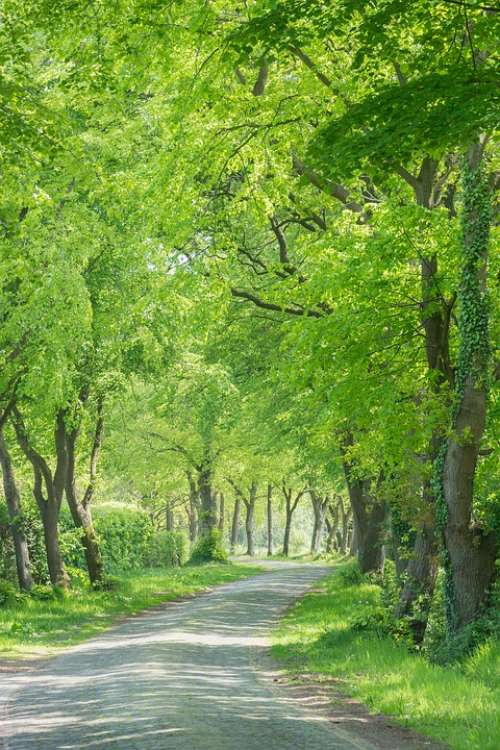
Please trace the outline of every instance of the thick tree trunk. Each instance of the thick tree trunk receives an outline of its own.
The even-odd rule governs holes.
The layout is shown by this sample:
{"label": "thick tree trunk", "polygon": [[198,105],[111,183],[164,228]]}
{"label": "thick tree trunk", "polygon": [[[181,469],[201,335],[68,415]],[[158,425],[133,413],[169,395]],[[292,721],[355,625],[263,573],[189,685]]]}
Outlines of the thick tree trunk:
{"label": "thick tree trunk", "polygon": [[44,536],[49,574],[52,585],[60,586],[64,588],[68,587],[68,577],[66,573],[60,549],[59,538],[58,519],[59,513],[54,504],[46,503],[42,517]]}
{"label": "thick tree trunk", "polygon": [[33,583],[31,571],[31,567],[27,540],[23,530],[20,498],[10,454],[2,432],[0,429],[0,463],[2,470],[4,492],[7,505],[11,532],[14,545],[17,573],[20,589],[25,591],[29,591]]}
{"label": "thick tree trunk", "polygon": [[[409,625],[416,644],[423,640],[437,571],[436,560],[435,521],[435,509],[436,499],[429,480],[424,480],[422,491],[425,517],[416,524],[416,534],[413,552],[408,563],[408,577],[402,590],[397,612],[409,618]],[[425,340],[425,350],[432,391],[436,398],[442,398],[443,384],[453,385],[453,373],[449,351],[449,326],[454,297],[448,302],[439,290],[438,262],[436,254],[430,256],[422,252],[420,259],[421,287],[421,319]],[[418,177],[410,177],[409,182],[413,188],[416,204],[430,211],[440,204],[440,190],[436,190],[439,163],[434,159],[426,156],[422,162]],[[436,429],[430,438],[428,449],[429,463],[433,464],[437,457],[441,440],[440,431]],[[396,549],[399,574],[404,562],[398,560],[398,553]]]}
{"label": "thick tree trunk", "polygon": [[217,530],[218,519],[217,514],[217,505],[216,498],[212,489],[212,463],[208,450],[205,454],[203,462],[198,468],[198,486],[201,506],[199,522],[200,534],[203,536],[209,535]]}
{"label": "thick tree trunk", "polygon": [[272,557],[273,553],[273,527],[272,504],[272,494],[273,488],[272,484],[268,483],[267,490],[267,555]]}
{"label": "thick tree trunk", "polygon": [[488,322],[487,281],[487,264],[491,210],[491,197],[481,166],[483,144],[479,141],[469,149],[464,170],[464,194],[459,327],[459,350],[456,380],[456,406],[451,433],[447,443],[443,472],[443,489],[446,512],[444,535],[447,554],[447,587],[450,629],[457,631],[477,617],[486,598],[495,573],[495,560],[498,554],[498,536],[494,533],[485,533],[473,517],[474,479],[487,417],[487,392],[490,351]]}
{"label": "thick tree trunk", "polygon": [[90,462],[89,482],[82,502],[79,498],[76,485],[76,443],[80,429],[76,428],[69,432],[65,431],[67,458],[66,485],[66,497],[75,526],[81,530],[81,537],[89,578],[92,584],[97,584],[102,580],[104,572],[103,561],[99,543],[93,524],[90,506],[96,479],[97,463],[102,443],[103,423],[102,409],[99,409]]}
{"label": "thick tree trunk", "polygon": [[232,519],[231,531],[230,546],[231,554],[234,554],[238,537],[240,518],[241,502],[241,498],[236,494]]}
{"label": "thick tree trunk", "polygon": [[[34,477],[33,493],[41,515],[43,526],[49,576],[52,584],[66,589],[70,583],[65,569],[59,545],[59,533],[58,520],[66,481],[68,462],[64,421],[64,416],[61,411],[57,414],[54,438],[56,453],[56,467],[53,474],[44,458],[33,447],[30,443],[24,423],[17,407],[13,407],[12,412],[13,421],[19,445],[32,465]],[[45,485],[46,495],[42,492]]]}
{"label": "thick tree trunk", "polygon": [[362,573],[383,571],[384,562],[384,548],[385,529],[387,518],[387,505],[384,500],[377,497],[376,492],[381,483],[382,475],[380,475],[376,482],[369,479],[360,479],[356,477],[354,468],[348,456],[347,449],[354,444],[352,433],[348,432],[344,437],[341,446],[344,470],[354,522],[356,536],[357,556]]}

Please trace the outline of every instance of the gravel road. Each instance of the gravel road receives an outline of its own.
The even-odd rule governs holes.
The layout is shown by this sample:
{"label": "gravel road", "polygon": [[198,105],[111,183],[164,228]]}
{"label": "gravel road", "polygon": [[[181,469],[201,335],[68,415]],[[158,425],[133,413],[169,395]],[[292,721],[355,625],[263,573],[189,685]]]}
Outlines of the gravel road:
{"label": "gravel road", "polygon": [[5,750],[82,750],[86,748],[124,750],[351,750],[371,750],[372,745],[330,722],[322,712],[307,708],[307,701],[296,699],[278,683],[267,653],[269,633],[285,609],[329,570],[315,565],[284,565],[276,565],[271,572],[216,588],[209,593],[175,604],[168,604],[128,620],[101,635],[54,658],[34,671],[0,676],[0,732]]}

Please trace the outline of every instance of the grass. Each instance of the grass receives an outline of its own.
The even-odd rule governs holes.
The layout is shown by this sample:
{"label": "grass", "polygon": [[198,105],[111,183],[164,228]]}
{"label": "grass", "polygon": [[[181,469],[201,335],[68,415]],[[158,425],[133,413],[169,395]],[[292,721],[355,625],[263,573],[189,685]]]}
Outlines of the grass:
{"label": "grass", "polygon": [[142,570],[119,576],[112,591],[75,590],[60,598],[44,601],[27,598],[13,606],[0,606],[0,658],[23,658],[48,655],[56,649],[73,645],[93,636],[112,625],[121,616],[135,614],[149,607],[184,596],[203,591],[214,585],[230,582],[262,572],[262,568],[248,565],[209,564],[182,568]]}
{"label": "grass", "polygon": [[459,665],[448,667],[433,665],[387,637],[377,637],[374,633],[352,630],[350,623],[352,618],[362,616],[377,605],[380,591],[377,586],[367,583],[355,585],[345,582],[338,569],[315,590],[298,603],[283,620],[275,638],[274,653],[292,673],[313,673],[339,679],[339,689],[362,701],[373,711],[391,715],[400,723],[447,743],[457,750],[497,750],[500,746],[500,643],[491,641],[486,643],[473,655]]}

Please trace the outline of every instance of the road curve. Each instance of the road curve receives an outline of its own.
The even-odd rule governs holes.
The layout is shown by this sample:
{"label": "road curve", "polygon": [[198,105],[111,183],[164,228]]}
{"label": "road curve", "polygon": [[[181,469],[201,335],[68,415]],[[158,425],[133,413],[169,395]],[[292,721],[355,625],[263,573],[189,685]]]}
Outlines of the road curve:
{"label": "road curve", "polygon": [[212,592],[184,602],[169,604],[127,621],[53,659],[34,672],[9,676],[2,681],[3,705],[0,728],[4,750],[265,750],[368,750],[372,746],[307,709],[274,681],[267,656],[269,632],[285,608],[329,570],[320,566],[280,566],[267,573],[216,588]]}

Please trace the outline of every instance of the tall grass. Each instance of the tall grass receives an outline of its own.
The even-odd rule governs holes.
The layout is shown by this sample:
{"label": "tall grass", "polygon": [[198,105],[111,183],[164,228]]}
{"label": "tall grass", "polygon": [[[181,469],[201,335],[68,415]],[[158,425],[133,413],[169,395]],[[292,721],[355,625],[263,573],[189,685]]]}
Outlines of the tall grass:
{"label": "tall grass", "polygon": [[379,606],[380,588],[374,584],[352,580],[336,571],[326,579],[319,590],[308,595],[290,611],[280,627],[273,650],[291,671],[316,673],[338,678],[342,689],[362,701],[374,711],[392,715],[398,722],[445,742],[457,750],[498,750],[500,743],[500,648],[498,641],[490,640],[462,663],[447,667],[434,665],[385,636],[378,636],[372,632],[355,630],[351,626],[354,618],[358,621]]}

